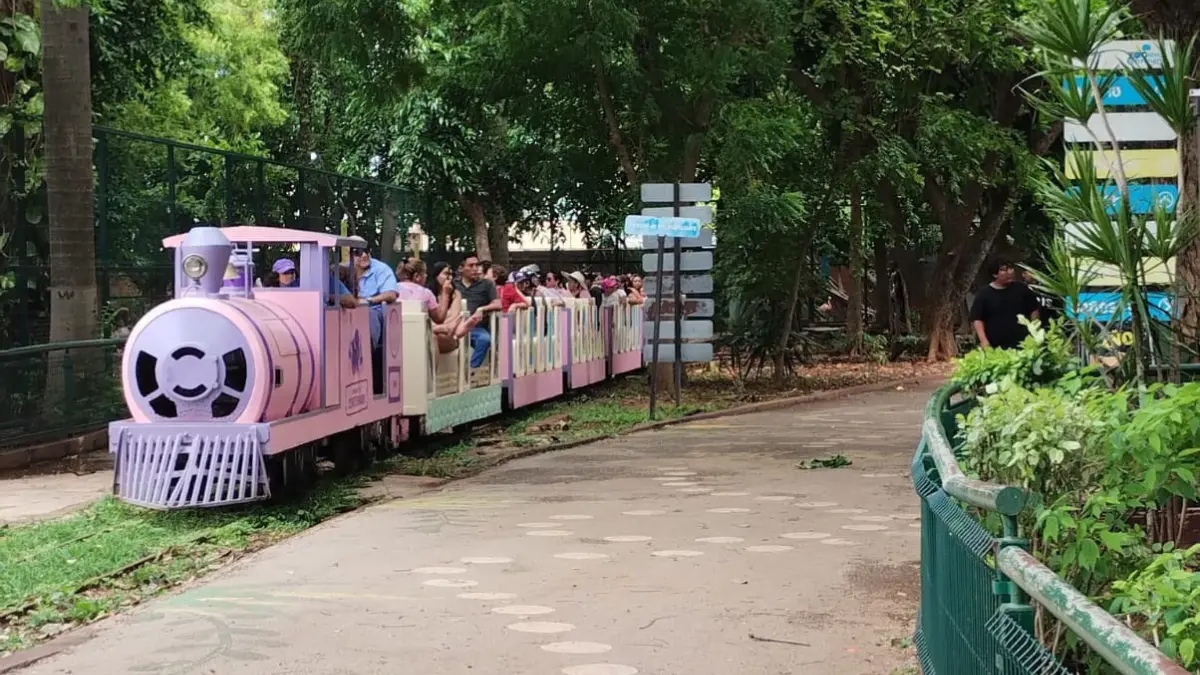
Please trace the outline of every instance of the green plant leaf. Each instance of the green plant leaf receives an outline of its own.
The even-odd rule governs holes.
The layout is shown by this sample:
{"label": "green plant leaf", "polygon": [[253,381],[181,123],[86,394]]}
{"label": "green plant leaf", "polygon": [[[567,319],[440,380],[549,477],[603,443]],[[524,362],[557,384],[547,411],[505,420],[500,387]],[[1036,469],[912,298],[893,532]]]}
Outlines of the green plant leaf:
{"label": "green plant leaf", "polygon": [[1196,641],[1190,638],[1188,638],[1181,641],[1178,648],[1179,658],[1185,666],[1191,666],[1195,659],[1196,645]]}
{"label": "green plant leaf", "polygon": [[1091,539],[1085,539],[1080,542],[1078,561],[1081,567],[1086,570],[1090,570],[1094,568],[1097,561],[1099,560],[1100,552],[1099,548],[1095,541]]}

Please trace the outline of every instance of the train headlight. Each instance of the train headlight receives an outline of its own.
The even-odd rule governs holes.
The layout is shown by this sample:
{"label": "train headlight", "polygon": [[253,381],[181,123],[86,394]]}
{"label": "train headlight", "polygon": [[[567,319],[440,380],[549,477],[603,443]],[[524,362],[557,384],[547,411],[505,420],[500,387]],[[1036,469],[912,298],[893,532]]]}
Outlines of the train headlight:
{"label": "train headlight", "polygon": [[191,279],[197,281],[204,276],[208,268],[206,260],[201,255],[188,255],[183,262],[183,270],[185,275]]}

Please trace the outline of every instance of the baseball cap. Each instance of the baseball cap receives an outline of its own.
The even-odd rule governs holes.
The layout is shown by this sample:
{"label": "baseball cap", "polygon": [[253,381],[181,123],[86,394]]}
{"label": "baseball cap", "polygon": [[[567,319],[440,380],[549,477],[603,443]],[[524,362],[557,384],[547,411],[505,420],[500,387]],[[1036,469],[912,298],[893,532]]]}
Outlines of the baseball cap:
{"label": "baseball cap", "polygon": [[296,268],[295,263],[290,259],[286,258],[282,258],[275,261],[272,268],[273,272],[280,274],[288,272],[294,272]]}

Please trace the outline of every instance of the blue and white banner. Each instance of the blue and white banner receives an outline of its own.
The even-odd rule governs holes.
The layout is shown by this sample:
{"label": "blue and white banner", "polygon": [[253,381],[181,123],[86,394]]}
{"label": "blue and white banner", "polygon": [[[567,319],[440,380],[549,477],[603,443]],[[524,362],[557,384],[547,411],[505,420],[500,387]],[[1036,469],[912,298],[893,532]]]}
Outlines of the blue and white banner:
{"label": "blue and white banner", "polygon": [[[1106,106],[1122,107],[1145,106],[1147,102],[1135,88],[1129,77],[1123,76],[1118,76],[1113,78],[1109,87],[1104,94],[1103,101]],[[1088,88],[1085,77],[1079,76],[1074,79],[1080,90]],[[1162,82],[1161,76],[1152,76],[1147,78],[1155,85],[1156,89],[1160,89]]]}
{"label": "blue and white banner", "polygon": [[[1066,313],[1073,318],[1092,318],[1104,324],[1112,321],[1121,303],[1122,293],[1114,291],[1082,292],[1079,299],[1079,311],[1077,312],[1072,299],[1067,298]],[[1170,320],[1172,308],[1172,294],[1161,291],[1149,291],[1147,297],[1151,316],[1156,319],[1166,321]],[[1132,309],[1127,303],[1120,321],[1132,321]]]}

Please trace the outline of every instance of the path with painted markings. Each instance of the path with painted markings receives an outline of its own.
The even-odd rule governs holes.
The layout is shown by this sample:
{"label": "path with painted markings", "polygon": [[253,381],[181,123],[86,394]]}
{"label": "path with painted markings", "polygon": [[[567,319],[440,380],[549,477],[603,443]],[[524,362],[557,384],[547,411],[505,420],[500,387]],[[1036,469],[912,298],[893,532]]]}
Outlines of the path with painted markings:
{"label": "path with painted markings", "polygon": [[[26,669],[27,673],[122,674],[342,674],[701,675],[822,673],[888,675],[912,663],[911,650],[898,647],[910,635],[919,592],[919,506],[907,475],[928,390],[886,392],[777,411],[676,426],[522,460],[415,499],[390,502],[335,520],[240,563],[191,589],[99,625],[90,640]],[[801,470],[799,461],[837,452],[854,460],[849,468]]]}

